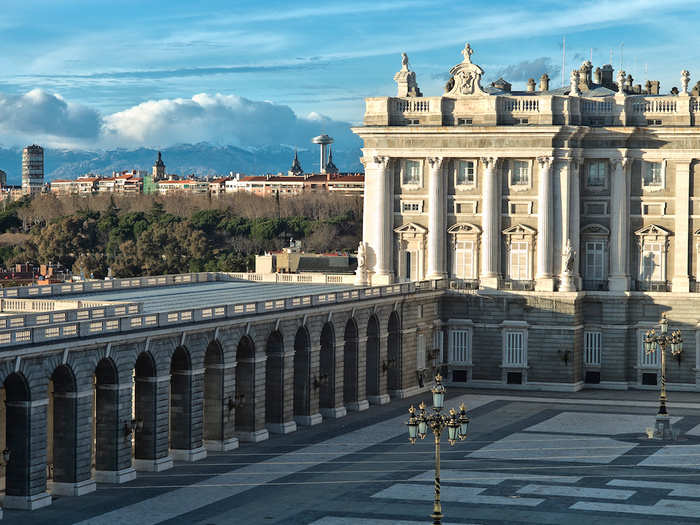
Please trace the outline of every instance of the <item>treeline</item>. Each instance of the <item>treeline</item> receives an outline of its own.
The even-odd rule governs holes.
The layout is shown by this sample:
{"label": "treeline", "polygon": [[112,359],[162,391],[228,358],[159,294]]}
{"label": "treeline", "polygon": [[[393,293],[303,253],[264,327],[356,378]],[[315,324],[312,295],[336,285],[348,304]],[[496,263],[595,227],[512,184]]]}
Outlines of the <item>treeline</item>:
{"label": "treeline", "polygon": [[254,269],[254,255],[288,246],[291,239],[300,240],[305,251],[319,252],[354,251],[361,237],[362,199],[358,197],[313,194],[276,198],[242,194],[212,198],[204,196],[177,196],[167,197],[140,195],[124,196],[62,197],[43,195],[5,205],[0,214],[0,258],[4,267],[20,262],[43,263],[58,262],[78,273],[102,279],[111,267],[113,277],[120,277],[201,271],[245,271]]}

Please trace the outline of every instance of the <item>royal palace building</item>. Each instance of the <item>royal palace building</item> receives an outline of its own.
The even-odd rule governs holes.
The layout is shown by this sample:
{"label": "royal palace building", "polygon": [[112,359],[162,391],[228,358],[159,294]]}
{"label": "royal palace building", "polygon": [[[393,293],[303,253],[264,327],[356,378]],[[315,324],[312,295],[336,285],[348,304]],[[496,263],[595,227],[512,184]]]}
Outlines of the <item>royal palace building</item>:
{"label": "royal palace building", "polygon": [[514,91],[504,78],[482,87],[483,70],[472,61],[472,49],[468,43],[441,96],[423,96],[405,54],[394,78],[398,87],[396,96],[368,98],[363,126],[353,129],[364,141],[365,188],[364,248],[367,271],[359,277],[377,282],[444,280],[447,289],[440,306],[444,346],[453,381],[488,386],[510,384],[576,389],[588,383],[617,388],[656,386],[660,356],[643,354],[642,337],[665,313],[684,333],[685,353],[669,373],[674,388],[695,389],[700,356],[696,356],[700,314],[700,142],[698,86],[689,91],[690,73],[681,71],[680,87],[662,96],[658,80],[635,85],[632,76],[606,65],[595,69],[588,60],[571,73],[569,85],[554,90],[545,71],[537,83],[530,78],[526,91]]}

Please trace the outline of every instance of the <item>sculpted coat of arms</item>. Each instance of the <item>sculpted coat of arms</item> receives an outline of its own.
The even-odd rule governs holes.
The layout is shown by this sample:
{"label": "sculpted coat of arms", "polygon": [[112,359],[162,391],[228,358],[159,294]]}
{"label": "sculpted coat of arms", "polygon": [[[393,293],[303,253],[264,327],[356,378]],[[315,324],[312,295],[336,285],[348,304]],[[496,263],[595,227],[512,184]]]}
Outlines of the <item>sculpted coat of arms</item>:
{"label": "sculpted coat of arms", "polygon": [[462,52],[464,57],[463,61],[450,70],[451,77],[446,85],[445,90],[447,95],[459,96],[480,95],[485,94],[480,82],[483,71],[478,65],[471,63],[471,57],[473,50],[468,42]]}

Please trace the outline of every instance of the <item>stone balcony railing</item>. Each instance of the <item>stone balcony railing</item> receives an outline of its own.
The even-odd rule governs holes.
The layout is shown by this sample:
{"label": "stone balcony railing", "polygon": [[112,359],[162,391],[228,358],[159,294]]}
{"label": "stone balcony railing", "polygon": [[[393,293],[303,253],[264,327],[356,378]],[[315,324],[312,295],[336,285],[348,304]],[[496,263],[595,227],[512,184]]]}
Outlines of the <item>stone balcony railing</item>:
{"label": "stone balcony railing", "polygon": [[533,94],[498,95],[455,98],[449,97],[382,97],[366,99],[366,111],[364,121],[365,126],[469,126],[520,125],[575,125],[598,126],[694,126],[700,109],[700,101],[697,97],[665,95],[613,95],[605,97],[594,97]]}

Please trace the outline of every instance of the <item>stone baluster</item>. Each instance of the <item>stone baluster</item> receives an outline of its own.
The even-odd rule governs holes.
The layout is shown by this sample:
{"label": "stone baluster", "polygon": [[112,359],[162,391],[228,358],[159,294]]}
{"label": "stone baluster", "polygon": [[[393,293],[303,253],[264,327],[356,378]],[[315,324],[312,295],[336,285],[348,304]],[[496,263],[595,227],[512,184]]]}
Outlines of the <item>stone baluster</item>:
{"label": "stone baluster", "polygon": [[480,288],[498,288],[499,278],[500,273],[498,269],[500,233],[499,229],[500,207],[500,191],[497,164],[498,159],[494,157],[485,157],[480,160],[484,167],[481,209],[482,222]]}
{"label": "stone baluster", "polygon": [[552,194],[552,179],[551,175],[553,158],[549,156],[543,156],[536,158],[539,166],[538,181],[538,214],[536,291],[554,291],[554,282],[552,268]]}
{"label": "stone baluster", "polygon": [[610,264],[609,287],[610,291],[626,291],[630,289],[629,260],[629,242],[630,236],[629,213],[629,176],[627,166],[628,158],[611,159],[612,170],[611,185],[611,227],[610,250]]}
{"label": "stone baluster", "polygon": [[445,262],[446,256],[445,193],[445,179],[443,175],[443,157],[433,157],[427,159],[429,166],[429,205],[428,248],[428,272],[427,279],[444,279],[447,275]]}

